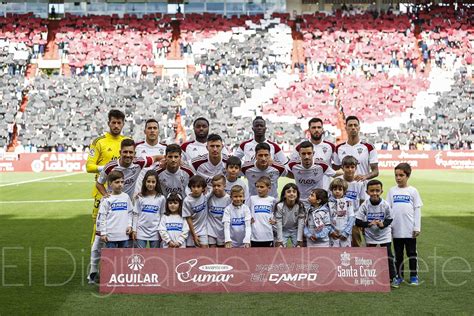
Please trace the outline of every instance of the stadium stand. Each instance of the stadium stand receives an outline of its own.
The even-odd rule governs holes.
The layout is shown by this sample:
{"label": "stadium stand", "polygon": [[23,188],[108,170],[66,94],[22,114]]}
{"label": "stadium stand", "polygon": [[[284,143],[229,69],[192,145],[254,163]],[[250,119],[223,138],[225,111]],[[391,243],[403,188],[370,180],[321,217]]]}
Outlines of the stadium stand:
{"label": "stadium stand", "polygon": [[88,65],[109,66],[116,66],[137,65],[140,70],[141,65],[154,66],[154,60],[164,55],[171,39],[171,30],[169,26],[170,18],[157,15],[146,15],[139,19],[135,16],[126,14],[122,19],[116,15],[110,16],[95,16],[81,17],[67,14],[65,19],[61,20],[56,35],[56,44],[62,48],[66,47],[65,57],[69,60],[69,65],[76,69],[80,69]]}
{"label": "stadium stand", "polygon": [[[6,75],[1,76],[3,104],[0,113],[4,130],[11,131],[16,122],[19,142],[39,148],[51,149],[58,145],[70,144],[71,150],[82,150],[89,145],[92,137],[103,131],[107,124],[101,114],[114,107],[126,110],[127,122],[124,133],[138,139],[142,137],[141,124],[152,115],[160,120],[161,139],[173,142],[175,115],[179,112],[190,137],[192,121],[196,116],[207,116],[213,123],[213,130],[221,134],[230,146],[252,136],[248,127],[253,117],[262,114],[270,119],[268,130],[278,142],[291,145],[300,140],[308,117],[322,117],[331,132],[340,127],[341,113],[359,115],[365,124],[376,125],[385,119],[403,123],[400,132],[393,126],[376,128],[377,132],[366,136],[374,143],[395,139],[402,144],[435,143],[437,148],[444,148],[446,138],[450,147],[471,146],[472,130],[471,125],[472,82],[466,79],[472,72],[472,8],[459,9],[433,8],[411,14],[365,12],[360,10],[338,11],[327,13],[304,14],[293,21],[288,14],[225,16],[213,13],[177,15],[177,21],[162,13],[145,14],[139,18],[134,15],[80,16],[67,13],[62,20],[47,20],[36,18],[32,15],[8,15],[0,20],[0,64]],[[400,118],[420,103],[417,98],[430,88],[437,79],[430,75],[431,63],[449,74],[463,65],[468,66],[456,75],[456,84],[419,117],[404,121]],[[45,56],[45,51],[71,67],[71,74],[47,76],[41,74],[28,84],[23,82],[26,68]],[[187,69],[188,75],[163,76],[157,65],[173,59],[184,59],[191,67]],[[2,145],[12,142],[11,132],[2,132],[0,139]],[[439,106],[449,109],[449,113],[440,113]],[[432,126],[428,123],[433,117],[437,120]],[[57,45],[51,54],[50,44]],[[440,129],[439,134],[427,127]]]}
{"label": "stadium stand", "polygon": [[378,128],[378,139],[372,137],[374,141],[381,142],[397,142],[406,148],[424,150],[435,149],[471,149],[474,142],[474,122],[472,102],[474,97],[474,85],[472,79],[466,76],[466,68],[462,68],[454,74],[454,82],[448,92],[443,93],[433,107],[425,107],[425,119],[410,120],[406,123],[402,123],[399,130],[394,130],[390,128]]}

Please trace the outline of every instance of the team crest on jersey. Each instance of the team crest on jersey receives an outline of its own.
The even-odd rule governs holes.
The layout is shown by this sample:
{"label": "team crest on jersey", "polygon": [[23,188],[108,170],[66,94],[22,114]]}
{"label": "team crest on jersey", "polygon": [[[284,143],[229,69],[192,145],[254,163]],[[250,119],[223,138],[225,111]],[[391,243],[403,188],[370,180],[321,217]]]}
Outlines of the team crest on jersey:
{"label": "team crest on jersey", "polygon": [[322,150],[325,155],[327,152],[327,148],[325,147],[323,147]]}
{"label": "team crest on jersey", "polygon": [[111,151],[113,150],[110,148],[108,148],[109,153]]}
{"label": "team crest on jersey", "polygon": [[359,155],[361,155],[363,151],[363,149],[362,148],[358,148],[357,151]]}
{"label": "team crest on jersey", "polygon": [[94,149],[90,149],[89,154],[90,157],[94,157],[95,153]]}
{"label": "team crest on jersey", "polygon": [[180,181],[181,183],[185,183],[185,177],[184,176],[180,176]]}

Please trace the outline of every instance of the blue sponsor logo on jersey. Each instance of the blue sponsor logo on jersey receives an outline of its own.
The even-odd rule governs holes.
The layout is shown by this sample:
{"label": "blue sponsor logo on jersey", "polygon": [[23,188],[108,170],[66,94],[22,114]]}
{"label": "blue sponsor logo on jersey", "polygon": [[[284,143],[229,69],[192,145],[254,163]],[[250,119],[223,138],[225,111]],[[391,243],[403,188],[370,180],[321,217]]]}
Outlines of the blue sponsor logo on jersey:
{"label": "blue sponsor logo on jersey", "polygon": [[221,216],[223,216],[225,207],[214,206],[210,206],[209,209],[210,213],[214,215]]}
{"label": "blue sponsor logo on jersey", "polygon": [[245,218],[243,217],[238,217],[236,218],[232,218],[231,221],[231,225],[234,226],[243,226],[245,223]]}
{"label": "blue sponsor logo on jersey", "polygon": [[393,202],[396,203],[410,203],[411,201],[411,197],[408,195],[394,195],[393,198]]}
{"label": "blue sponsor logo on jersey", "polygon": [[373,212],[375,213],[371,213],[367,214],[367,221],[370,221],[368,222],[375,220],[381,220],[383,221],[385,217],[385,213],[383,212]]}
{"label": "blue sponsor logo on jersey", "polygon": [[357,197],[358,195],[356,191],[350,191],[348,190],[345,195],[345,197],[351,200],[357,200]]}
{"label": "blue sponsor logo on jersey", "polygon": [[207,207],[207,203],[205,202],[203,203],[202,203],[193,207],[192,206],[192,211],[195,213],[199,213],[206,209]]}
{"label": "blue sponsor logo on jersey", "polygon": [[111,204],[111,211],[126,211],[128,206],[128,203],[126,202],[115,202]]}
{"label": "blue sponsor logo on jersey", "polygon": [[142,209],[142,212],[148,213],[152,213],[156,214],[158,212],[159,208],[159,206],[155,205],[144,205]]}
{"label": "blue sponsor logo on jersey", "polygon": [[254,208],[254,212],[257,213],[262,213],[271,214],[272,211],[271,206],[267,205],[255,205]]}
{"label": "blue sponsor logo on jersey", "polygon": [[183,225],[182,223],[166,223],[166,227],[167,231],[182,231]]}

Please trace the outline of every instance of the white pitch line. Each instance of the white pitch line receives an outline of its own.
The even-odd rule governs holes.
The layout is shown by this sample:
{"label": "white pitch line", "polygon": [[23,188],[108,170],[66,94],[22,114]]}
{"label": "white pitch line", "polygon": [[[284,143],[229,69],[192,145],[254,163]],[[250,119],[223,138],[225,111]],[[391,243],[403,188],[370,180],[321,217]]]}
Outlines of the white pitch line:
{"label": "white pitch line", "polygon": [[56,203],[75,202],[90,202],[94,200],[92,199],[69,199],[65,200],[45,200],[27,201],[29,200],[21,201],[0,201],[0,204],[22,204],[27,203],[25,204],[32,203]]}
{"label": "white pitch line", "polygon": [[59,175],[41,178],[39,179],[29,180],[11,183],[4,184],[0,184],[0,187],[12,186],[22,184],[37,182],[44,181],[44,180],[58,178],[70,176],[80,174],[82,173],[68,173],[70,174]]}

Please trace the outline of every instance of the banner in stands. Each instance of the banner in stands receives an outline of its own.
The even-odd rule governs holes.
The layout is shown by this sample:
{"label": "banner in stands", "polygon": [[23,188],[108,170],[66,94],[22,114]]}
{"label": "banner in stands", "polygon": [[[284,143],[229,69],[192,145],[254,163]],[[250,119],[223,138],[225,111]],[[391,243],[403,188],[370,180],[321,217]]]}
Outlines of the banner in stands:
{"label": "banner in stands", "polygon": [[[474,169],[474,151],[463,151],[459,150],[445,151],[424,151],[408,150],[396,151],[378,150],[379,167],[381,170],[392,169],[400,162],[409,162],[414,169]],[[80,172],[85,171],[85,166],[87,157],[87,153],[26,153],[18,155],[6,155],[0,158],[0,172],[12,172],[16,171],[29,172],[44,172],[48,171],[69,172]]]}
{"label": "banner in stands", "polygon": [[0,172],[48,172],[52,171],[61,172],[85,172],[85,166],[87,158],[87,153],[78,152],[74,153],[51,153],[30,153],[20,154],[17,160],[10,160],[11,157],[6,156],[0,159]]}
{"label": "banner in stands", "polygon": [[170,293],[237,292],[305,292],[328,291],[363,292],[390,292],[388,262],[385,248],[238,248],[230,249],[221,248],[199,249],[147,249],[129,248],[127,249],[103,249],[101,256],[100,293],[133,293],[137,294]]}
{"label": "banner in stands", "polygon": [[379,168],[382,169],[392,169],[401,162],[407,162],[415,169],[474,169],[474,151],[462,151],[458,150],[448,151],[419,151],[415,150],[405,151],[386,151],[378,150]]}

